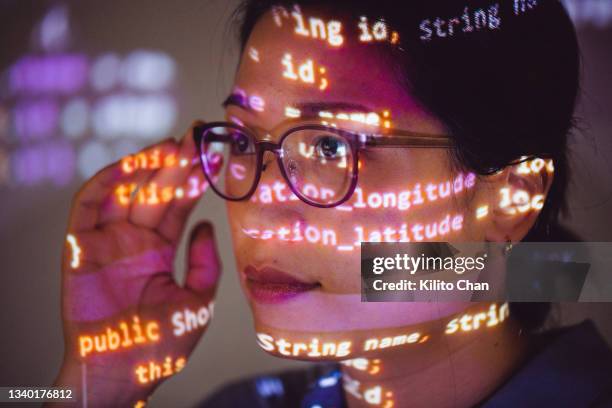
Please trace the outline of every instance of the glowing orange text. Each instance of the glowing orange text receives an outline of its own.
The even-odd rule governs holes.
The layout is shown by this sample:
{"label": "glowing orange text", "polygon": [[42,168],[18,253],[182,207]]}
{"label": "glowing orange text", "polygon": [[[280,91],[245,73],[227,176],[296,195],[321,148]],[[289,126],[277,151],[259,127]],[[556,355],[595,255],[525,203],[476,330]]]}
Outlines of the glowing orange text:
{"label": "glowing orange text", "polygon": [[321,90],[326,90],[329,84],[326,75],[326,68],[322,66],[318,66],[311,58],[304,61],[296,67],[291,53],[285,53],[281,61],[282,65],[284,66],[283,77],[295,81],[300,81],[306,84],[313,84],[318,83],[318,88]]}
{"label": "glowing orange text", "polygon": [[509,307],[508,303],[505,303],[500,306],[496,303],[492,303],[487,312],[471,313],[465,314],[448,322],[445,331],[446,334],[453,334],[459,332],[468,332],[477,330],[483,327],[494,327],[503,322],[509,315]]}
{"label": "glowing orange text", "polygon": [[78,339],[80,356],[85,357],[93,353],[101,353],[129,348],[135,345],[141,345],[158,342],[160,338],[159,329],[159,324],[153,320],[142,324],[137,316],[133,316],[131,324],[123,321],[118,324],[118,328],[107,327],[106,330],[98,334],[86,334],[80,335]]}
{"label": "glowing orange text", "polygon": [[145,364],[138,365],[134,371],[138,383],[143,384],[147,384],[173,375],[181,371],[186,366],[186,360],[184,357],[180,357],[175,360],[171,357],[167,356],[164,361],[159,363],[154,361],[150,361]]}
{"label": "glowing orange text", "polygon": [[140,169],[158,169],[164,167],[172,167],[178,164],[186,166],[189,160],[185,159],[179,161],[174,153],[169,154],[165,154],[159,149],[155,149],[150,152],[142,152],[124,157],[121,161],[121,167],[124,173],[129,174]]}
{"label": "glowing orange text", "polygon": [[154,183],[150,183],[139,187],[136,183],[128,183],[120,184],[116,187],[114,192],[118,203],[122,206],[127,206],[134,202],[135,203],[152,206],[169,202],[175,199],[193,198],[198,197],[205,191],[208,185],[206,182],[201,182],[197,177],[193,176],[189,178],[186,186],[167,186],[161,187]]}

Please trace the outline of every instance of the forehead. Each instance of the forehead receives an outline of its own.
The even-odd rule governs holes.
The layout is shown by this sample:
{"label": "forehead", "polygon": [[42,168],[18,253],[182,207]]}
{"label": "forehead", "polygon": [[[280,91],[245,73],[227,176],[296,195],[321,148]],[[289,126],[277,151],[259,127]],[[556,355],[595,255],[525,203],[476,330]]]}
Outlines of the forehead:
{"label": "forehead", "polygon": [[[336,18],[316,9],[299,7],[291,9],[276,8],[265,13],[256,24],[245,47],[235,82],[235,90],[258,102],[263,120],[278,120],[286,115],[287,109],[307,103],[325,102],[342,105],[360,105],[373,112],[391,111],[394,126],[422,131],[441,132],[443,128],[433,115],[428,114],[400,83],[398,68],[383,48],[391,45],[382,41],[359,41],[366,31],[374,40],[372,28],[376,21],[364,23],[364,19]],[[389,39],[391,30],[386,28]]]}

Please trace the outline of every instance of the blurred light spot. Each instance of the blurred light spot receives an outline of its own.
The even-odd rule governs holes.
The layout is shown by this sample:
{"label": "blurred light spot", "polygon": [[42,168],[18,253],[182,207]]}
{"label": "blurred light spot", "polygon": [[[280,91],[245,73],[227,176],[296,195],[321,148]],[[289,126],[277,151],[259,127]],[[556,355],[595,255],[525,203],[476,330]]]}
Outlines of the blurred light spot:
{"label": "blurred light spot", "polygon": [[339,376],[337,375],[331,375],[333,376],[324,377],[320,378],[318,382],[319,387],[324,388],[326,388],[335,386],[338,382]]}
{"label": "blurred light spot", "polygon": [[90,82],[92,87],[96,90],[100,92],[106,91],[114,87],[118,82],[121,65],[121,60],[116,54],[106,54],[97,58],[91,69],[90,76]]}
{"label": "blurred light spot", "polygon": [[612,3],[608,0],[562,0],[571,18],[577,26],[592,25],[600,29],[604,29],[610,26],[612,22]]}
{"label": "blurred light spot", "polygon": [[488,214],[488,205],[485,205],[478,207],[476,211],[476,218],[479,219],[486,217]]}
{"label": "blurred light spot", "polygon": [[248,54],[251,59],[256,62],[260,62],[259,53],[257,49],[253,47],[250,47],[249,50]]}
{"label": "blurred light spot", "polygon": [[144,51],[139,50],[133,52],[127,56],[122,65],[121,74],[124,85],[136,90],[155,91],[165,89],[173,82],[175,74],[175,64],[172,58],[162,52]]}
{"label": "blurred light spot", "polygon": [[286,117],[295,118],[299,118],[301,115],[301,111],[298,109],[290,106],[286,106],[285,109],[285,115]]}
{"label": "blurred light spot", "polygon": [[15,134],[23,141],[38,140],[48,137],[56,130],[58,119],[59,109],[55,101],[48,99],[42,99],[38,100],[32,100],[20,103],[15,107],[13,112],[14,118],[13,122]]}
{"label": "blurred light spot", "polygon": [[325,378],[320,380],[319,382],[319,386],[323,388],[333,386],[337,383],[337,379],[332,377],[333,378]]}
{"label": "blurred light spot", "polygon": [[256,387],[258,392],[261,397],[267,398],[274,395],[279,396],[283,395],[284,391],[283,383],[279,378],[275,377],[261,377],[256,380]]}
{"label": "blurred light spot", "polygon": [[85,179],[89,178],[112,161],[112,153],[108,147],[97,141],[87,142],[87,144],[81,148],[78,154],[78,167],[80,175]]}
{"label": "blurred light spot", "polygon": [[88,128],[89,110],[88,104],[84,98],[75,98],[68,102],[63,109],[61,119],[61,127],[64,134],[71,138],[77,138],[83,135]]}
{"label": "blurred light spot", "polygon": [[17,61],[10,69],[9,80],[10,89],[15,93],[23,92],[36,93],[72,93],[81,89],[85,83],[87,78],[88,64],[87,58],[83,55],[75,54],[62,54],[64,55],[38,56],[26,56]]}
{"label": "blurred light spot", "polygon": [[167,136],[174,125],[177,113],[174,100],[167,95],[150,95],[140,96],[123,94],[105,97],[95,106],[93,114],[93,125],[95,132],[99,137],[108,139],[122,136],[147,139],[163,137]]}
{"label": "blurred light spot", "polygon": [[72,269],[77,269],[80,265],[81,253],[82,251],[75,236],[72,234],[67,234],[67,241],[71,248],[71,260],[70,265]]}
{"label": "blurred light spot", "polygon": [[55,6],[44,17],[40,26],[40,43],[43,48],[48,51],[57,51],[65,48],[68,44],[70,35],[69,26],[69,20],[68,11],[65,6]]}
{"label": "blurred light spot", "polygon": [[15,181],[17,184],[30,185],[38,184],[48,180],[59,186],[67,185],[74,177],[75,159],[74,149],[71,144],[64,140],[48,142],[18,149],[13,154],[11,163]]}

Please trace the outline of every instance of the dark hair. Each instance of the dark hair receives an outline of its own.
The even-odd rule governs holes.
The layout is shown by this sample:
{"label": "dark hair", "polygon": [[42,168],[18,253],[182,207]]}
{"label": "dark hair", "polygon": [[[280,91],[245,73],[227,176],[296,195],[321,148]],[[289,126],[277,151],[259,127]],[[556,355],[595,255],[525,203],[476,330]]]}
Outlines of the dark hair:
{"label": "dark hair", "polygon": [[[556,0],[518,0],[499,3],[479,0],[470,2],[469,13],[496,7],[500,22],[499,29],[484,29],[466,33],[458,29],[452,38],[433,38],[423,41],[420,25],[425,19],[460,17],[468,8],[462,0],[412,0],[408,1],[378,0],[334,0],[333,5],[323,0],[245,0],[234,14],[239,23],[239,37],[243,49],[258,19],[275,5],[291,8],[295,4],[323,9],[332,14],[357,17],[365,14],[371,22],[381,18],[400,35],[401,48],[386,46],[395,64],[398,80],[423,106],[445,124],[455,142],[454,155],[458,165],[482,175],[490,174],[518,161],[522,156],[552,158],[555,166],[554,178],[543,209],[534,227],[525,240],[542,240],[556,224],[561,211],[565,209],[565,194],[568,182],[567,139],[574,124],[573,115],[579,88],[579,48],[574,26],[561,3]],[[527,9],[516,14],[516,4]]]}
{"label": "dark hair", "polygon": [[[467,8],[465,0],[334,0],[333,5],[323,0],[286,1],[282,0],[245,0],[235,12],[239,22],[241,44],[243,49],[258,19],[276,4],[290,8],[296,3],[303,7],[311,6],[335,15],[355,17],[366,15],[371,22],[383,18],[388,26],[399,33],[401,49],[388,44],[384,46],[388,51],[399,81],[425,108],[445,124],[455,142],[454,156],[461,167],[486,175],[515,163],[523,156],[553,158],[555,167],[554,178],[542,212],[525,240],[568,240],[564,238],[550,236],[550,231],[561,231],[557,222],[560,212],[565,209],[565,195],[568,181],[567,140],[574,123],[573,116],[578,94],[580,65],[578,41],[574,27],[562,4],[558,0],[471,1]],[[499,28],[467,32],[457,29],[452,38],[431,36],[425,40],[421,38],[423,31],[420,26],[425,19],[460,17],[467,11],[471,13],[479,9],[490,11],[492,6],[499,19]],[[548,313],[550,304],[517,305],[515,310],[530,310],[522,316],[528,327],[538,327]]]}

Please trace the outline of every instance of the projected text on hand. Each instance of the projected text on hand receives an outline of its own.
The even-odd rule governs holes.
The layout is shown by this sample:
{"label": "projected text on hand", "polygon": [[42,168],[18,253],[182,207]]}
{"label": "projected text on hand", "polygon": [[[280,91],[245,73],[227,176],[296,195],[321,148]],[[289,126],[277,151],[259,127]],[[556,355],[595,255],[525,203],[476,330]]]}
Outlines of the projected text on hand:
{"label": "projected text on hand", "polygon": [[147,384],[161,380],[163,378],[169,377],[181,371],[186,366],[186,359],[183,357],[179,357],[175,359],[168,355],[164,360],[160,362],[152,360],[146,363],[138,365],[134,371],[136,377],[136,381],[141,384]]}
{"label": "projected text on hand", "polygon": [[108,327],[103,331],[97,334],[82,334],[78,336],[79,348],[79,353],[83,358],[93,353],[101,353],[114,351],[157,342],[160,340],[160,328],[158,323],[154,321],[141,322],[138,316],[134,315],[131,322],[120,321],[116,327]]}

